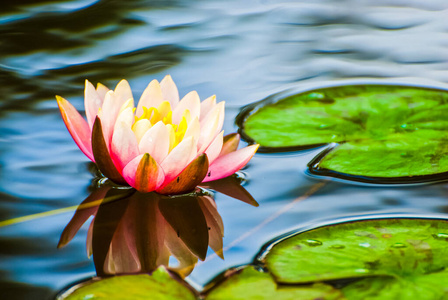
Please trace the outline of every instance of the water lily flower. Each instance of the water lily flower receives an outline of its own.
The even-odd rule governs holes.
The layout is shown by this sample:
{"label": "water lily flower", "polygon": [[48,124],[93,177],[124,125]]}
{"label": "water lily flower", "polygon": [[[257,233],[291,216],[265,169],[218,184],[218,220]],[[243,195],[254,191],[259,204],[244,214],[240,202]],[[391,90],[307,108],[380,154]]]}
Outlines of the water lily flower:
{"label": "water lily flower", "polygon": [[197,91],[190,92],[180,100],[178,90],[172,78],[168,75],[160,83],[156,80],[151,81],[142,94],[136,108],[130,86],[126,80],[121,80],[113,91],[101,84],[95,88],[89,81],[85,81],[85,109],[87,122],[80,114],[66,99],[56,96],[64,122],[77,145],[90,160],[96,163],[102,174],[118,184],[127,184],[144,193],[154,191],[163,194],[179,194],[193,190],[198,184],[223,178],[231,175],[245,166],[258,149],[258,145],[253,145],[237,150],[240,138],[238,134],[223,135],[222,127],[224,120],[224,101],[217,103],[214,95],[201,102]]}

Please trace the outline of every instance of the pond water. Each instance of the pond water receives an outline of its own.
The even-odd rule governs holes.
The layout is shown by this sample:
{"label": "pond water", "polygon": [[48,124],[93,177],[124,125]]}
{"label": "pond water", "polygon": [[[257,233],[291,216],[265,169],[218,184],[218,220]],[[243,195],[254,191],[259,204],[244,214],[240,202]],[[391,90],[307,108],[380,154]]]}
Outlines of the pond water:
{"label": "pond water", "polygon": [[[88,159],[80,152],[65,128],[54,98],[56,94],[66,97],[80,110],[83,106],[83,87],[85,78],[112,87],[122,78],[128,79],[137,98],[152,78],[160,80],[167,74],[171,74],[178,86],[181,95],[196,89],[203,100],[213,94],[226,102],[225,132],[237,131],[234,120],[241,107],[289,88],[308,89],[341,82],[408,83],[444,88],[448,87],[448,3],[444,0],[410,0],[226,1],[206,0],[198,1],[115,1],[111,0],[53,1],[24,0],[3,4],[0,14],[2,44],[0,48],[0,157],[0,221],[78,205],[87,197],[93,177]],[[230,267],[249,263],[266,242],[291,230],[325,221],[354,216],[385,213],[424,214],[442,214],[448,212],[448,186],[443,184],[404,186],[367,186],[310,177],[305,172],[307,163],[319,150],[278,154],[257,154],[243,171],[247,177],[246,188],[259,203],[258,208],[217,193],[215,199],[225,227],[223,261],[209,250],[209,258],[198,265],[186,280],[199,289],[218,274]],[[0,295],[7,295],[6,299],[52,299],[58,291],[78,281],[95,275],[94,263],[86,257],[85,242],[88,227],[84,226],[70,244],[60,250],[56,248],[61,233],[73,214],[73,209],[60,213],[0,226]]]}

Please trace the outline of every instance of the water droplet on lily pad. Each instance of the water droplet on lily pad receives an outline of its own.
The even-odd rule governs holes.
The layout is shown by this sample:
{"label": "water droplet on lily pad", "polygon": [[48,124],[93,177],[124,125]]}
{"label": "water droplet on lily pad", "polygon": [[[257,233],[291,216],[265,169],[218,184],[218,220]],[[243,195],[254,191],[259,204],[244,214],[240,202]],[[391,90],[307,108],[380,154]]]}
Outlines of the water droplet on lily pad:
{"label": "water droplet on lily pad", "polygon": [[393,248],[406,248],[407,246],[406,244],[402,243],[396,243],[390,246]]}
{"label": "water droplet on lily pad", "polygon": [[[448,219],[444,219],[388,217],[383,219],[357,220],[323,226],[299,233],[274,245],[264,259],[266,267],[275,277],[276,281],[288,285],[330,281],[339,284],[344,284],[341,288],[346,299],[357,299],[388,300],[405,298],[427,300],[444,298],[448,284],[448,265],[446,248],[448,240]],[[323,242],[323,247],[303,247],[302,251],[294,251],[293,247],[299,242],[303,244],[306,239],[317,239]],[[331,247],[337,245],[345,245],[345,250],[336,250]],[[376,239],[368,237],[372,234],[376,235]]]}
{"label": "water droplet on lily pad", "polygon": [[320,100],[325,98],[325,94],[316,92],[314,92],[309,94],[308,93],[308,98],[311,99],[316,100]]}
{"label": "water droplet on lily pad", "polygon": [[335,249],[343,249],[346,247],[344,245],[336,244],[337,245],[332,245],[328,248]]}
{"label": "water droplet on lily pad", "polygon": [[417,130],[419,129],[414,126],[415,125],[409,124],[402,124],[400,127],[404,129],[409,131],[410,130]]}
{"label": "water droplet on lily pad", "polygon": [[317,246],[321,246],[322,244],[322,242],[318,240],[309,239],[304,242],[309,246],[313,247]]}
{"label": "water droplet on lily pad", "polygon": [[448,234],[446,233],[439,233],[437,234],[433,234],[432,236],[437,239],[448,239]]}

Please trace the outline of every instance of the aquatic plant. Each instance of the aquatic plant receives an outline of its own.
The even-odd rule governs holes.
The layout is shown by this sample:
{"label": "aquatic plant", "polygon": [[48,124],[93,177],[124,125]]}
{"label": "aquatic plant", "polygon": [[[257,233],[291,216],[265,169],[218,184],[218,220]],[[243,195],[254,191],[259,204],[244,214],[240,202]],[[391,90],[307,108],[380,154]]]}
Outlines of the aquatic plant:
{"label": "aquatic plant", "polygon": [[66,99],[56,96],[64,122],[76,143],[84,154],[91,160],[96,163],[102,174],[118,184],[127,184],[144,193],[155,191],[162,194],[180,194],[193,190],[199,183],[220,179],[233,174],[247,164],[257,150],[259,145],[253,145],[237,150],[240,138],[238,134],[223,135],[222,127],[224,120],[224,101],[217,103],[216,97],[212,96],[201,102],[196,91],[192,91],[179,100],[178,89],[169,74],[160,83],[156,80],[151,81],[141,96],[136,109],[130,86],[126,80],[120,81],[114,90],[110,90],[102,84],[98,84],[96,89],[89,81],[85,81],[85,109],[87,122]]}
{"label": "aquatic plant", "polygon": [[344,85],[297,92],[293,91],[282,93],[246,107],[239,116],[240,133],[248,142],[255,142],[261,145],[260,151],[271,152],[303,150],[324,147],[323,151],[308,163],[309,172],[316,175],[333,177],[370,183],[392,184],[430,182],[448,179],[447,133],[448,125],[445,116],[448,111],[448,90],[411,86],[362,84],[360,85]]}

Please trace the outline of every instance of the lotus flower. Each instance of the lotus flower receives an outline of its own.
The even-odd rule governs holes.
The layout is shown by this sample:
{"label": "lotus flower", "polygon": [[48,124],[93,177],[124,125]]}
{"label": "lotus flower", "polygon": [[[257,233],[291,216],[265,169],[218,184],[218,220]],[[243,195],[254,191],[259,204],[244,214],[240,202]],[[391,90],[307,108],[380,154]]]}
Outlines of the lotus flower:
{"label": "lotus flower", "polygon": [[190,92],[180,100],[177,88],[169,74],[160,83],[156,80],[151,81],[141,96],[136,109],[130,86],[126,80],[120,81],[114,90],[110,90],[102,84],[98,84],[96,89],[87,79],[85,85],[85,109],[87,122],[69,102],[60,96],[56,96],[63,119],[71,135],[81,150],[91,161],[95,162],[104,176],[119,184],[127,184],[144,193],[154,191],[163,194],[180,194],[193,190],[198,184],[223,178],[233,174],[247,164],[257,150],[259,145],[253,145],[237,150],[240,138],[238,134],[223,135],[222,127],[224,120],[224,102],[216,103],[216,97],[212,96],[201,102],[196,91]]}

